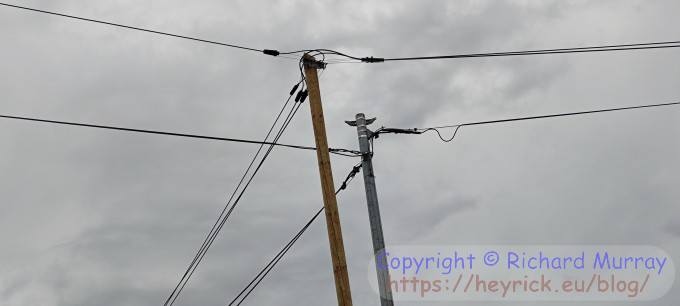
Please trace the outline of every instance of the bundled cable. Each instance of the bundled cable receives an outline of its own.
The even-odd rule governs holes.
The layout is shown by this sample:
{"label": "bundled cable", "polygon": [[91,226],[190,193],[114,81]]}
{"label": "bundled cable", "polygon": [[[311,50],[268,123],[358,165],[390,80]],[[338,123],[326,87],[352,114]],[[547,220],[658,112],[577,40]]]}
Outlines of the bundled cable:
{"label": "bundled cable", "polygon": [[[262,157],[243,187],[239,193],[238,190],[245,180],[264,146],[264,144],[262,144],[251,161],[248,167],[224,208],[190,264],[164,304],[164,306],[172,306],[196,270],[204,257],[214,242],[217,236],[231,215],[234,209],[242,197],[255,176],[261,168],[264,162],[272,151],[274,145],[269,145],[266,152]],[[302,103],[295,103],[288,114],[274,138],[273,143],[277,142],[289,124]],[[266,136],[264,140],[268,139],[291,99],[293,95],[290,94],[284,105]],[[234,199],[238,191],[238,196]],[[302,83],[301,79],[298,84]]]}

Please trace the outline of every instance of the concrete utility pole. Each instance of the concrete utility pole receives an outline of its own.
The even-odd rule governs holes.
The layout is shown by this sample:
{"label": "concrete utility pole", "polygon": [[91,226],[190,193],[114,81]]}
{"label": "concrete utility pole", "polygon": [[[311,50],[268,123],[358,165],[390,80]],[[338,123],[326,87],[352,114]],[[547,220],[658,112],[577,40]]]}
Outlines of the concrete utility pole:
{"label": "concrete utility pole", "polygon": [[316,147],[327,226],[333,269],[335,280],[338,305],[344,306],[348,306],[352,305],[351,294],[343,242],[332,173],[324,119],[317,73],[320,63],[316,61],[314,57],[306,54],[303,57],[305,77],[309,96],[313,127],[316,143]]}
{"label": "concrete utility pole", "polygon": [[380,265],[384,266],[388,265],[384,256],[382,262],[378,262],[380,256],[385,250],[385,246],[383,234],[374,174],[370,149],[369,139],[373,136],[373,132],[367,129],[367,125],[373,122],[376,119],[370,119],[367,121],[363,112],[356,115],[356,122],[346,122],[350,125],[356,125],[358,133],[359,145],[362,156],[362,168],[370,223],[376,268],[377,271],[378,283],[382,306],[390,306],[394,305],[391,292],[389,289],[389,273],[388,268],[380,268]]}

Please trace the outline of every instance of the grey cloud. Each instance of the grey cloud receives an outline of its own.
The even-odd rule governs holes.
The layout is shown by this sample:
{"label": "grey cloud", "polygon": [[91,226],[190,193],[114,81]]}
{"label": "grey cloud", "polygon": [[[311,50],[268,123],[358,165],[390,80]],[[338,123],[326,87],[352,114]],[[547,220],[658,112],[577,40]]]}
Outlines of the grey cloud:
{"label": "grey cloud", "polygon": [[[187,266],[244,172],[257,146],[184,139],[2,120],[0,124],[0,240],[0,305],[161,305]],[[647,244],[659,246],[676,258],[679,253],[677,220],[678,116],[675,108],[462,128],[453,143],[441,143],[435,135],[384,135],[375,141],[375,166],[386,244]],[[0,50],[0,114],[16,115],[261,140],[299,75],[297,61],[144,33],[0,8],[0,35],[5,43]],[[352,55],[387,57],[506,51],[604,44],[673,40],[675,1],[466,1],[438,2],[280,1],[266,4],[249,1],[150,2],[62,3],[20,3],[28,6],[261,48],[288,50],[329,47]],[[561,55],[397,63],[329,65],[320,79],[330,146],[357,149],[356,130],[343,124],[360,111],[379,118],[372,130],[382,125],[409,128],[621,106],[670,102],[677,97],[678,63],[672,51],[641,51],[615,54]],[[267,161],[180,298],[180,305],[224,305],[277,253],[322,204],[315,153],[277,147]],[[244,304],[316,305],[333,303],[335,296],[325,221],[322,215]],[[338,196],[354,305],[376,305],[377,297],[367,285],[373,276],[367,271],[372,249],[361,176]],[[308,105],[304,103],[281,142],[313,145]],[[332,157],[335,182],[338,186],[358,159]],[[663,298],[645,305],[675,305],[680,297],[676,286]]]}

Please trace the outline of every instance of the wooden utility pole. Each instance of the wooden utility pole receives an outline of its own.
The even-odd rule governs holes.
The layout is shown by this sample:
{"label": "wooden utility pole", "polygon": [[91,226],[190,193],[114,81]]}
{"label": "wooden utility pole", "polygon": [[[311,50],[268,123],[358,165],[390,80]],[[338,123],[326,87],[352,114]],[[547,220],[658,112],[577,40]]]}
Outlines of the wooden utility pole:
{"label": "wooden utility pole", "polygon": [[320,63],[316,62],[315,58],[305,53],[303,57],[304,70],[309,98],[312,118],[321,183],[330,248],[338,302],[339,306],[352,305],[351,295],[339,215],[338,210],[332,173],[324,119],[317,72]]}

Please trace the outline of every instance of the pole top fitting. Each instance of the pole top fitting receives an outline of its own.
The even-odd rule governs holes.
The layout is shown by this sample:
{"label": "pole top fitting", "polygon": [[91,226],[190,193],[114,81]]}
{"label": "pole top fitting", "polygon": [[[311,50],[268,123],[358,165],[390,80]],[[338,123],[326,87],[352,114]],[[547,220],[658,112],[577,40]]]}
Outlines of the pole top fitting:
{"label": "pole top fitting", "polygon": [[[365,121],[365,125],[369,125],[373,123],[377,118],[373,117],[375,118],[367,119]],[[344,122],[350,126],[357,126],[357,121],[346,121]],[[356,117],[356,119],[363,119],[365,115],[361,114],[357,114]]]}
{"label": "pole top fitting", "polygon": [[302,59],[303,64],[307,67],[319,69],[325,69],[326,67],[326,63],[322,61],[318,61],[312,56],[308,54],[305,54]]}

